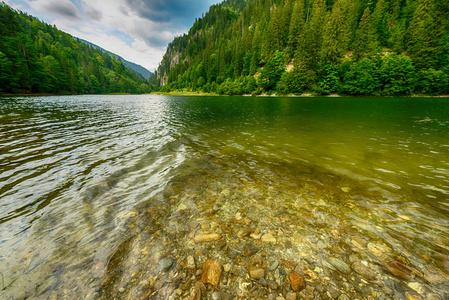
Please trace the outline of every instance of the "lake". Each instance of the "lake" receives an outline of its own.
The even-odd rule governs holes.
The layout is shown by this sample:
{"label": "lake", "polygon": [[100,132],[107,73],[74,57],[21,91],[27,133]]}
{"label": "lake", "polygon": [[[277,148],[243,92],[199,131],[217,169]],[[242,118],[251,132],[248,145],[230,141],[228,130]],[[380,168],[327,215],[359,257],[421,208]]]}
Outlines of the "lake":
{"label": "lake", "polygon": [[[14,280],[0,295],[8,299],[201,299],[273,299],[280,295],[288,299],[298,296],[320,299],[449,299],[449,101],[441,98],[340,98],[182,97],[141,95],[137,96],[90,96],[2,97],[0,102],[0,267],[5,286]],[[209,259],[218,261],[221,272],[214,283],[206,266]]]}

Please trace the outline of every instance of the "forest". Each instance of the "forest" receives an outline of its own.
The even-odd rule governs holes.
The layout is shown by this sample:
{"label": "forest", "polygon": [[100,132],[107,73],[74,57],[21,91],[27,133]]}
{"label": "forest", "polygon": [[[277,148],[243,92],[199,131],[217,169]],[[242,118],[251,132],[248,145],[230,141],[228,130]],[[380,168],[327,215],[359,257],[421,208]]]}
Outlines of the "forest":
{"label": "forest", "polygon": [[246,94],[316,94],[325,95],[335,93],[346,95],[438,95],[449,94],[449,0],[229,0],[212,6],[209,11],[195,22],[188,33],[175,39],[168,47],[165,55],[157,71],[157,83],[162,91],[200,91],[211,93],[235,95]]}
{"label": "forest", "polygon": [[150,84],[134,72],[125,66],[121,61],[107,53],[80,41],[50,25],[46,24],[31,16],[19,11],[14,10],[4,3],[0,3],[0,94],[26,94],[30,93],[39,94],[94,94],[117,93],[147,93],[153,90]]}

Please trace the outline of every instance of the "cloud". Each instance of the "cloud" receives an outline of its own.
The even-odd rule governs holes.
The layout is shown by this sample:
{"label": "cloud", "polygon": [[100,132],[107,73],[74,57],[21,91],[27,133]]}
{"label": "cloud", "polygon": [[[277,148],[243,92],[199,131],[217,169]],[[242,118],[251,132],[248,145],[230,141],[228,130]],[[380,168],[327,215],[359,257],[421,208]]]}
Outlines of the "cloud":
{"label": "cloud", "polygon": [[157,23],[172,23],[183,24],[184,26],[188,26],[192,25],[194,17],[206,12],[210,2],[216,2],[218,1],[179,0],[124,0],[130,10],[134,11],[139,16]]}
{"label": "cloud", "polygon": [[125,59],[139,64],[150,70],[155,70],[160,62],[168,43],[172,41],[175,36],[179,36],[187,32],[196,18],[207,12],[209,6],[222,0],[94,0],[6,0],[10,5],[27,12],[50,24],[55,25],[61,30],[65,31],[73,36],[86,40],[121,56]]}
{"label": "cloud", "polygon": [[65,18],[78,19],[80,18],[79,14],[79,10],[77,8],[73,3],[68,0],[38,0],[36,1],[29,2],[29,5],[34,9],[56,14]]}
{"label": "cloud", "polygon": [[94,8],[88,7],[89,8],[85,8],[84,11],[85,14],[92,19],[97,21],[101,21],[102,17],[102,13]]}

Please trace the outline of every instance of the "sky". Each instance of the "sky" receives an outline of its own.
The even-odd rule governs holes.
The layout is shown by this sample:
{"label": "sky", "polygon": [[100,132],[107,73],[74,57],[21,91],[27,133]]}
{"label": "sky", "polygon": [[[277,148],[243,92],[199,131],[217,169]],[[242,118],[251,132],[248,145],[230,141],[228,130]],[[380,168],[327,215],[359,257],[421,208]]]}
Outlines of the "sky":
{"label": "sky", "polygon": [[166,50],[167,46],[174,38],[188,32],[196,18],[200,18],[212,4],[222,2],[219,0],[89,0],[2,0],[7,4],[14,8],[27,13],[46,23],[57,26],[57,28],[74,36],[88,41],[120,56],[127,60],[138,64],[153,72],[157,68]]}

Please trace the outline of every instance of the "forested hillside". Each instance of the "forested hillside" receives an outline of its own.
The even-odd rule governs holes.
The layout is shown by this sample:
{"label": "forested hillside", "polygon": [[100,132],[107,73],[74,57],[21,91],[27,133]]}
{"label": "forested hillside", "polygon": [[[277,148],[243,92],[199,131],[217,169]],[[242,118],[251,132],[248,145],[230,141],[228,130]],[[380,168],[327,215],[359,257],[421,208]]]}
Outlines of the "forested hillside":
{"label": "forested hillside", "polygon": [[67,94],[134,93],[144,93],[150,91],[150,85],[130,70],[120,61],[110,55],[81,42],[69,35],[24,13],[16,11],[3,3],[0,7],[0,93],[63,93]]}
{"label": "forested hillside", "polygon": [[449,0],[254,0],[250,1],[234,0],[212,6],[207,14],[195,22],[188,34],[177,38],[169,45],[157,73],[158,79],[163,91],[182,89],[228,94],[293,93],[297,94],[309,92],[320,94],[339,93],[357,95],[379,95],[444,94],[449,92]]}
{"label": "forested hillside", "polygon": [[153,73],[152,73],[148,70],[140,65],[134,63],[126,60],[124,59],[120,56],[104,49],[100,47],[99,46],[89,42],[82,39],[77,39],[89,45],[102,51],[103,52],[107,52],[113,57],[114,57],[122,62],[128,68],[138,74],[142,78],[147,80],[151,77]]}

